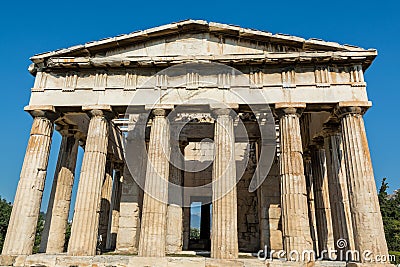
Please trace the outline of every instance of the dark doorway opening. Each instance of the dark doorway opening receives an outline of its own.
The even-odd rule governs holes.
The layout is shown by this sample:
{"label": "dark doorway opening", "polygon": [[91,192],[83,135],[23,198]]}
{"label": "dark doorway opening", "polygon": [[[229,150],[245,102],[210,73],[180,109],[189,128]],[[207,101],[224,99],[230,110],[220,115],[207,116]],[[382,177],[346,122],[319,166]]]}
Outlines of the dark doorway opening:
{"label": "dark doorway opening", "polygon": [[211,218],[212,204],[206,201],[204,202],[197,201],[199,202],[191,202],[190,213],[191,214],[190,221],[190,230],[189,249],[196,251],[211,251]]}

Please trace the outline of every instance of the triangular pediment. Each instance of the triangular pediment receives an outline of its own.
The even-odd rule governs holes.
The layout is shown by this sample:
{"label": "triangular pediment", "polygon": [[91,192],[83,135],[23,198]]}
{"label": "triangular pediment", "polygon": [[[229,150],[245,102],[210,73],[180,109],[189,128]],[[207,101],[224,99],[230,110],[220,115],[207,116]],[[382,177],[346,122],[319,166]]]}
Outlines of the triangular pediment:
{"label": "triangular pediment", "polygon": [[142,31],[135,32],[67,48],[32,56],[31,60],[36,63],[41,62],[49,58],[66,57],[124,57],[128,58],[159,57],[206,56],[233,55],[253,55],[269,53],[282,53],[316,51],[336,51],[351,52],[358,51],[362,52],[367,50],[357,47],[314,39],[305,40],[305,39],[298,37],[280,34],[273,34],[269,32],[241,28],[241,27],[198,20],[188,20],[169,24]]}
{"label": "triangular pediment", "polygon": [[201,33],[193,33],[175,34],[156,38],[146,41],[140,42],[121,48],[111,49],[105,52],[104,56],[138,57],[158,57],[207,56],[238,55],[253,55],[262,54],[266,52],[292,52],[301,51],[301,48],[293,47],[283,44],[273,44],[269,42],[260,42],[248,39],[241,39],[236,37],[228,36],[222,37],[209,32],[203,32]]}

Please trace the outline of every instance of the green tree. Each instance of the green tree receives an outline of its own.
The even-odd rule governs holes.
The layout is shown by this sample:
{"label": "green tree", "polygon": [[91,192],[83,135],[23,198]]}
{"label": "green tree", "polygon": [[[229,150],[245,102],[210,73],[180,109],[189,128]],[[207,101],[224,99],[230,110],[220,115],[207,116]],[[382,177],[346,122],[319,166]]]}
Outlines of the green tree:
{"label": "green tree", "polygon": [[70,239],[71,231],[72,224],[71,222],[67,222],[67,224],[65,236],[64,251],[67,251],[68,247],[69,239]]}
{"label": "green tree", "polygon": [[386,212],[386,209],[382,209],[383,205],[384,207],[387,205],[388,199],[388,195],[387,190],[389,187],[387,182],[386,181],[387,178],[383,178],[379,192],[378,196],[381,207],[382,216],[384,216],[384,213],[382,212]]}
{"label": "green tree", "polygon": [[12,207],[11,203],[8,202],[0,197],[0,251],[2,250],[4,242],[11,213]]}
{"label": "green tree", "polygon": [[200,229],[196,228],[190,228],[190,239],[192,240],[196,240],[200,239]]}
{"label": "green tree", "polygon": [[400,251],[400,191],[397,191],[394,195],[390,196],[388,195],[387,191],[389,187],[387,181],[386,183],[386,178],[384,178],[381,185],[378,196],[384,225],[386,239],[388,244],[389,251],[394,252],[393,255]]}
{"label": "green tree", "polygon": [[34,254],[39,252],[39,249],[41,240],[41,236],[44,228],[44,222],[45,214],[42,212],[40,212],[37,224],[37,227],[35,236],[35,240],[34,244],[33,251]]}

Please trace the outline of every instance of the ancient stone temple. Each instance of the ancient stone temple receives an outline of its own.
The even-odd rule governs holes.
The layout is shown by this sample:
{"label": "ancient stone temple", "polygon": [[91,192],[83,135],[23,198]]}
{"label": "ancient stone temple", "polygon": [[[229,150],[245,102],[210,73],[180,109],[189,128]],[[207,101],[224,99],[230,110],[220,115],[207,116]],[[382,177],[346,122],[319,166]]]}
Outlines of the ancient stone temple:
{"label": "ancient stone temple", "polygon": [[[25,109],[34,118],[3,250],[0,265],[35,266],[282,266],[284,259],[300,266],[339,266],[354,265],[381,266],[388,254],[363,118],[364,113],[372,106],[367,95],[364,73],[377,55],[376,50],[322,41],[241,28],[236,26],[193,20],[188,20],[33,56],[29,70],[35,79],[29,103]],[[54,178],[47,177],[52,187],[39,254],[32,254],[54,129],[62,136]],[[67,244],[65,235],[70,211],[73,211],[71,234]],[[75,205],[71,205],[73,183],[78,183]],[[77,171],[78,151],[84,149],[81,168]]]}

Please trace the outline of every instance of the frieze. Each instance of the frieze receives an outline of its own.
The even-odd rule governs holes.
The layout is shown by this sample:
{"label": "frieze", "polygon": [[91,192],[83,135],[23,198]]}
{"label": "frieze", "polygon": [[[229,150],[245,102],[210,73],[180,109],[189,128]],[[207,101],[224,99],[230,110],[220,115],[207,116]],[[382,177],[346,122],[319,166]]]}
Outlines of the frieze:
{"label": "frieze", "polygon": [[36,92],[42,92],[45,90],[61,90],[67,92],[72,92],[78,90],[87,90],[100,91],[116,89],[122,89],[125,91],[134,91],[138,89],[158,89],[165,90],[173,88],[178,88],[190,90],[196,90],[205,88],[215,88],[228,90],[238,87],[247,87],[253,89],[265,89],[271,87],[289,89],[304,86],[327,87],[338,85],[365,86],[363,75],[363,71],[361,65],[350,66],[322,65],[313,66],[296,66],[283,68],[274,68],[262,67],[258,68],[248,67],[239,67],[238,70],[243,72],[245,79],[243,79],[236,73],[227,72],[210,75],[204,75],[194,72],[183,73],[179,75],[170,76],[167,72],[156,74],[160,69],[140,68],[132,69],[128,68],[124,70],[110,68],[96,71],[91,70],[69,71],[38,72],[36,75],[35,84],[31,91]]}

